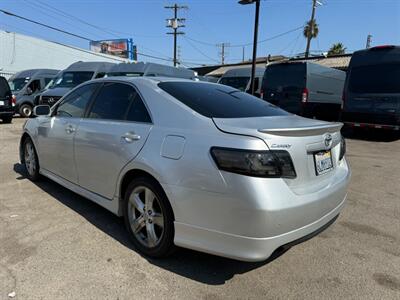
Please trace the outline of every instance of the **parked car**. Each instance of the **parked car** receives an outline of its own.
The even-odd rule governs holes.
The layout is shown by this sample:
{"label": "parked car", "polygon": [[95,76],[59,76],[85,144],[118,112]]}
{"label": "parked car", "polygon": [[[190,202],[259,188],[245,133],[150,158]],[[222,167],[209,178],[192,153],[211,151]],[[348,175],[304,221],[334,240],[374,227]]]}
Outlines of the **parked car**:
{"label": "parked car", "polygon": [[3,122],[4,123],[11,123],[13,118],[15,102],[15,97],[13,97],[10,87],[7,81],[4,77],[0,76],[0,118]]}
{"label": "parked car", "polygon": [[[218,83],[233,87],[241,91],[251,93],[250,88],[251,68],[234,68],[236,69],[231,69],[225,72],[223,76],[219,79]],[[260,97],[261,93],[261,84],[265,69],[266,68],[260,68],[256,68],[254,84],[255,96]]]}
{"label": "parked car", "polygon": [[342,121],[346,124],[355,127],[375,128],[380,129],[400,130],[400,46],[379,46],[368,49],[354,52],[351,59],[348,70],[343,95],[343,106],[341,116]]}
{"label": "parked car", "polygon": [[58,74],[59,70],[47,69],[32,69],[19,72],[14,75],[8,80],[13,94],[16,98],[15,113],[19,113],[23,117],[29,117],[32,113],[34,105],[34,99],[40,92],[44,90],[45,86]]}
{"label": "parked car", "polygon": [[339,120],[342,94],[346,73],[342,71],[309,62],[287,61],[289,62],[274,63],[267,66],[263,80],[262,89],[263,99],[280,107],[289,112],[306,117],[315,117],[321,119]]}
{"label": "parked car", "polygon": [[76,62],[71,65],[60,73],[54,81],[54,83],[45,91],[41,93],[38,100],[39,104],[46,104],[50,106],[54,104],[64,95],[73,88],[86,81],[93,79],[100,78],[104,77],[115,64],[106,62]]}
{"label": "parked car", "polygon": [[227,86],[181,79],[117,77],[95,80],[85,83],[68,93],[51,108],[41,105],[35,108],[36,118],[29,119],[24,126],[20,146],[21,163],[26,167],[28,178],[37,180],[41,174],[101,205],[124,219],[128,231],[137,249],[149,256],[160,257],[169,254],[175,245],[246,261],[262,261],[283,245],[292,245],[316,234],[331,224],[343,208],[350,172],[345,157],[345,143],[340,133],[341,123],[331,123],[304,118],[290,114],[260,99]]}
{"label": "parked car", "polygon": [[153,63],[146,63],[141,62],[137,63],[122,63],[114,65],[107,74],[108,77],[121,76],[135,77],[142,76],[150,76],[183,78],[190,79],[195,79],[195,72],[189,69],[184,68],[180,68]]}

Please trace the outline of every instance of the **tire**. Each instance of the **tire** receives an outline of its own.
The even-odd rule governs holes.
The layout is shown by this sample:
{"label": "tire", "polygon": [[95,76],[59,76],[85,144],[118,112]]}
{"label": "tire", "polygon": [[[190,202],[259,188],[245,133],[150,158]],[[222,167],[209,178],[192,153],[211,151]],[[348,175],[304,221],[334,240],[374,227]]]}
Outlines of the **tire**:
{"label": "tire", "polygon": [[24,141],[23,148],[23,162],[26,172],[28,180],[29,179],[32,181],[36,181],[40,178],[39,169],[40,169],[38,157],[35,148],[31,139],[27,137]]}
{"label": "tire", "polygon": [[10,124],[12,121],[13,116],[12,118],[12,116],[8,116],[6,117],[2,117],[2,119],[3,123]]}
{"label": "tire", "polygon": [[33,108],[32,105],[25,103],[26,104],[22,104],[19,110],[19,113],[21,116],[26,118],[31,116],[33,112]]}
{"label": "tire", "polygon": [[142,253],[147,256],[157,258],[165,257],[171,254],[176,248],[173,242],[174,236],[174,219],[172,209],[166,196],[160,185],[153,179],[146,177],[140,177],[131,182],[126,191],[123,204],[123,212],[125,225],[132,241],[136,248]]}

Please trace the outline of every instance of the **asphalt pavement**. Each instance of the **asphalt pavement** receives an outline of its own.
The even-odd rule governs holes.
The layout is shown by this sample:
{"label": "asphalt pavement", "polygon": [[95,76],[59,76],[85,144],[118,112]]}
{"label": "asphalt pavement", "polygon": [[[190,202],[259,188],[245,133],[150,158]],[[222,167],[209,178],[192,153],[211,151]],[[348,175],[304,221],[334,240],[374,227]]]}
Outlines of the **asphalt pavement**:
{"label": "asphalt pavement", "polygon": [[19,164],[18,145],[24,119],[16,118],[12,124],[0,124],[0,299],[53,299],[400,299],[400,140],[382,133],[349,135],[347,141],[347,158],[352,169],[352,177],[346,207],[335,223],[320,235],[262,263],[251,263],[241,262],[183,249],[169,258],[161,260],[148,259],[136,252],[125,231],[122,220],[101,207],[47,179],[35,184],[26,179],[24,168]]}

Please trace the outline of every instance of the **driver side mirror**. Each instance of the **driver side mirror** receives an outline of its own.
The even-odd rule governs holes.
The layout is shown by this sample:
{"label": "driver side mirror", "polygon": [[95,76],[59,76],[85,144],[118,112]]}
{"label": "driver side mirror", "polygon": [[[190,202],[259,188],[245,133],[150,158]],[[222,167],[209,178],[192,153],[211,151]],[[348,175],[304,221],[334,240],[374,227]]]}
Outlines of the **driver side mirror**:
{"label": "driver side mirror", "polygon": [[33,115],[36,116],[46,116],[50,114],[50,106],[48,105],[37,105],[39,106],[35,106],[33,110]]}

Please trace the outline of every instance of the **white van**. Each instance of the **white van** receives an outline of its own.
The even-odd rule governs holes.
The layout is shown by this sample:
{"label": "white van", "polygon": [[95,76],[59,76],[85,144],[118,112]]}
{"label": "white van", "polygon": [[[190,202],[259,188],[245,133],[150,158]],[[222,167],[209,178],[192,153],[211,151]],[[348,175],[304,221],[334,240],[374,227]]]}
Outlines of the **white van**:
{"label": "white van", "polygon": [[[219,79],[218,83],[230,86],[245,92],[251,92],[250,89],[251,67],[247,67],[245,68],[236,68],[226,71],[224,75]],[[257,67],[255,71],[255,79],[254,83],[255,87],[255,96],[260,97],[261,92],[261,84],[263,76],[264,76],[265,68]]]}

